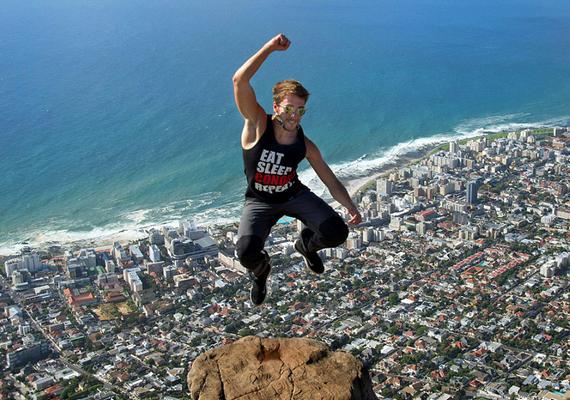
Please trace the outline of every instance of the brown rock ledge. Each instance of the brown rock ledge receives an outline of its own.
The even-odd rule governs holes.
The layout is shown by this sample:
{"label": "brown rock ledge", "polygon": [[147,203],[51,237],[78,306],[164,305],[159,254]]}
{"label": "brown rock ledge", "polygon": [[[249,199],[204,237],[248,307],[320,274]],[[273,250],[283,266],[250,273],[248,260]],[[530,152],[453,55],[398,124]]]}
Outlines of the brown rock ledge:
{"label": "brown rock ledge", "polygon": [[249,336],[223,347],[210,350],[200,355],[193,363],[187,378],[192,400],[266,400],[270,399],[289,400],[373,400],[377,399],[373,392],[370,377],[360,361],[351,355],[342,351],[331,352],[327,346],[315,340],[300,338],[281,338],[271,339]]}

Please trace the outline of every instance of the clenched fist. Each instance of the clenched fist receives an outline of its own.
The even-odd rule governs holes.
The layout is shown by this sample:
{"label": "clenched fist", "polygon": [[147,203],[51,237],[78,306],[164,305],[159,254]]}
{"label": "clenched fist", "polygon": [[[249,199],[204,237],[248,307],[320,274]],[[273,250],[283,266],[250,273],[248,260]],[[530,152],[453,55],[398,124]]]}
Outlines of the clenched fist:
{"label": "clenched fist", "polygon": [[283,34],[279,34],[267,42],[266,46],[272,51],[283,51],[288,49],[291,43],[291,41]]}

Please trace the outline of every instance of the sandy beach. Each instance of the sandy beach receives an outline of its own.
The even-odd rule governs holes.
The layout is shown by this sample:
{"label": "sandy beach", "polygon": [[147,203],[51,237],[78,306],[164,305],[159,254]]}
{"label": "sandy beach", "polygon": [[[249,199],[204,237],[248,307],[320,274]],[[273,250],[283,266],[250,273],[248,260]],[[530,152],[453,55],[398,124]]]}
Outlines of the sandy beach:
{"label": "sandy beach", "polygon": [[380,178],[388,175],[393,171],[400,168],[404,168],[420,161],[426,157],[435,149],[441,145],[439,144],[431,144],[411,152],[401,155],[378,168],[370,175],[363,177],[355,177],[354,179],[350,179],[344,182],[349,193],[352,196],[356,195],[361,189]]}
{"label": "sandy beach", "polygon": [[[93,248],[101,250],[111,248],[114,242],[126,243],[143,239],[148,236],[146,232],[151,228],[159,228],[164,225],[160,224],[155,226],[145,226],[135,229],[128,229],[104,236],[88,238],[80,240],[74,240],[55,242],[48,241],[37,243],[29,243],[30,246],[37,250],[44,251],[59,247],[62,251],[69,250],[75,251],[84,248]],[[431,153],[440,144],[430,144],[419,149],[395,156],[384,164],[370,172],[365,176],[356,176],[343,179],[343,182],[347,189],[351,197],[355,196],[359,191],[380,177],[385,176],[396,169],[405,167],[418,162]],[[334,201],[331,204],[334,208],[339,206],[338,202]],[[4,256],[15,255],[17,254],[2,254]],[[19,248],[26,246],[23,242]]]}

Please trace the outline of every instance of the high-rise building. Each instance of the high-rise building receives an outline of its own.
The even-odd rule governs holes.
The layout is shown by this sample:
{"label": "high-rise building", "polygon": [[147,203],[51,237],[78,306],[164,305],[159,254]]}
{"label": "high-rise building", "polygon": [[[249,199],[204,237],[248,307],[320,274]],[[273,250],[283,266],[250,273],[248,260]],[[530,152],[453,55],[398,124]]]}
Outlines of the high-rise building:
{"label": "high-rise building", "polygon": [[173,266],[167,266],[163,268],[163,276],[166,281],[172,281],[173,278],[176,272],[176,268]]}
{"label": "high-rise building", "polygon": [[22,261],[22,268],[32,273],[33,273],[39,270],[41,266],[39,255],[34,251],[32,251],[29,247],[25,247],[22,251],[21,259]]}
{"label": "high-rise building", "polygon": [[426,187],[425,190],[425,197],[429,200],[431,200],[436,196],[437,192],[437,186],[433,185],[432,186]]}
{"label": "high-rise building", "polygon": [[52,351],[49,342],[43,341],[41,342],[37,342],[27,347],[21,347],[14,351],[9,351],[6,356],[6,364],[9,369],[14,370],[27,364],[27,363],[36,362],[48,357]]}
{"label": "high-rise building", "polygon": [[204,231],[199,229],[195,220],[192,219],[188,220],[183,220],[179,221],[179,230],[183,236],[192,240],[196,240],[202,238],[208,234]]}
{"label": "high-rise building", "polygon": [[122,265],[122,263],[130,260],[131,259],[123,247],[119,242],[114,242],[112,253],[118,265]]}
{"label": "high-rise building", "polygon": [[26,324],[21,324],[18,328],[18,334],[22,336],[24,336],[31,332],[31,328],[30,325]]}
{"label": "high-rise building", "polygon": [[158,245],[162,245],[165,243],[165,239],[163,234],[160,231],[153,229],[149,232],[149,241],[151,245],[155,244]]}
{"label": "high-rise building", "polygon": [[439,186],[439,193],[444,196],[445,195],[452,193],[455,191],[455,184],[451,182],[447,182],[445,183],[441,183]]}
{"label": "high-rise building", "polygon": [[76,257],[73,257],[73,254],[71,252],[67,252],[65,256],[65,269],[67,276],[73,279],[87,276],[88,270],[94,268],[96,265],[96,253],[94,249],[81,249]]}
{"label": "high-rise building", "polygon": [[415,189],[416,188],[418,188],[426,182],[421,178],[415,177],[410,177],[408,181],[410,186]]}
{"label": "high-rise building", "polygon": [[380,196],[386,197],[391,195],[392,193],[392,182],[384,178],[376,180],[377,186],[377,195]]}
{"label": "high-rise building", "polygon": [[540,266],[540,273],[543,277],[548,278],[550,278],[554,276],[555,272],[555,265],[552,263],[546,263]]}
{"label": "high-rise building", "polygon": [[486,147],[486,141],[483,137],[482,139],[476,139],[468,143],[469,149],[475,152],[479,152],[483,151]]}
{"label": "high-rise building", "polygon": [[130,287],[133,292],[138,292],[142,291],[143,287],[143,283],[138,274],[142,270],[138,268],[127,268],[123,270],[123,279],[128,283]]}
{"label": "high-rise building", "polygon": [[446,199],[441,202],[441,207],[447,210],[457,212],[466,212],[467,210],[467,205],[465,201],[457,199]]}
{"label": "high-rise building", "polygon": [[564,268],[570,265],[570,253],[566,252],[565,252],[556,256],[556,263],[558,268]]}
{"label": "high-rise building", "polygon": [[363,242],[367,244],[375,241],[375,235],[374,230],[372,227],[368,227],[363,230],[363,239],[362,237]]}
{"label": "high-rise building", "polygon": [[458,152],[459,148],[458,142],[456,141],[450,141],[449,144],[449,151],[451,154],[455,154]]}
{"label": "high-rise building", "polygon": [[13,272],[11,278],[12,276],[12,285],[15,286],[24,283],[24,275],[21,270],[20,272],[19,270]]}
{"label": "high-rise building", "polygon": [[476,240],[479,236],[479,230],[477,226],[464,226],[459,229],[459,239],[468,240]]}
{"label": "high-rise building", "polygon": [[94,249],[90,248],[91,249],[81,249],[77,257],[78,261],[82,263],[85,267],[89,268],[93,268],[96,266],[96,262],[97,258],[96,253]]}
{"label": "high-rise building", "polygon": [[7,278],[11,278],[13,272],[17,271],[21,269],[21,259],[19,258],[16,258],[5,261],[4,270]]}
{"label": "high-rise building", "polygon": [[375,229],[375,237],[377,241],[382,241],[384,240],[386,235],[384,230],[379,229]]}
{"label": "high-rise building", "polygon": [[477,182],[471,181],[467,184],[466,195],[466,199],[468,204],[476,204],[477,200],[477,193],[478,187]]}
{"label": "high-rise building", "polygon": [[149,257],[152,262],[157,262],[161,261],[161,255],[160,250],[157,245],[154,245],[154,244],[150,246],[149,251]]}
{"label": "high-rise building", "polygon": [[458,158],[454,157],[447,157],[447,167],[451,169],[454,169],[460,166],[460,161]]}
{"label": "high-rise building", "polygon": [[105,268],[106,272],[110,273],[114,273],[116,268],[116,266],[113,260],[106,260],[105,263]]}
{"label": "high-rise building", "polygon": [[457,224],[460,225],[466,225],[469,223],[470,219],[468,214],[462,212],[452,211],[452,221]]}
{"label": "high-rise building", "polygon": [[347,250],[348,249],[358,249],[363,246],[362,245],[362,241],[360,237],[361,236],[354,232],[351,232],[348,237],[346,243]]}
{"label": "high-rise building", "polygon": [[425,222],[421,221],[416,224],[416,232],[420,235],[424,236],[427,230],[427,225]]}
{"label": "high-rise building", "polygon": [[99,287],[111,287],[115,286],[119,284],[118,277],[116,274],[112,273],[102,273],[104,274],[99,274],[95,282]]}
{"label": "high-rise building", "polygon": [[78,260],[78,258],[72,257],[67,257],[66,255],[65,262],[65,270],[68,277],[72,279],[80,278],[86,276],[87,276],[87,271],[83,263]]}
{"label": "high-rise building", "polygon": [[392,215],[390,220],[389,227],[390,229],[395,230],[400,230],[403,221],[401,217],[395,216]]}
{"label": "high-rise building", "polygon": [[554,128],[553,129],[553,136],[557,137],[564,133],[568,131],[568,128],[556,127]]}
{"label": "high-rise building", "polygon": [[133,245],[129,246],[129,252],[131,255],[131,256],[135,258],[138,263],[140,263],[144,258],[144,257],[140,248],[138,245]]}
{"label": "high-rise building", "polygon": [[41,264],[39,256],[35,251],[33,251],[28,247],[24,247],[21,252],[21,256],[13,259],[7,260],[5,263],[5,268],[4,270],[7,278],[11,278],[14,271],[27,271],[31,273],[35,273],[41,269]]}

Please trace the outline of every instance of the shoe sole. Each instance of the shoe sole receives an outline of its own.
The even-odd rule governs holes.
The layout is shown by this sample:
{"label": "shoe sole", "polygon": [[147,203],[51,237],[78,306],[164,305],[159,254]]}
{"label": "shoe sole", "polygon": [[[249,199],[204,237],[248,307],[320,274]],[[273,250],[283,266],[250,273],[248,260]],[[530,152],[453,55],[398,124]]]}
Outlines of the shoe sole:
{"label": "shoe sole", "polygon": [[306,268],[315,273],[316,274],[321,274],[324,272],[324,268],[323,267],[323,271],[317,271],[312,268],[311,267],[309,262],[306,256],[300,251],[298,247],[297,242],[295,242],[294,248],[303,258]]}
{"label": "shoe sole", "polygon": [[257,303],[253,301],[253,296],[252,292],[253,290],[253,282],[250,291],[250,300],[251,302],[254,306],[258,306],[262,305],[265,301],[266,300],[268,291],[267,291],[269,279],[272,269],[271,265],[270,267],[269,265],[269,270],[268,275],[266,279],[265,286],[265,294],[262,302],[258,304]]}
{"label": "shoe sole", "polygon": [[250,291],[250,300],[253,305],[257,307],[263,305],[267,296],[267,291],[265,294],[263,301],[261,303],[257,303],[253,301],[253,298],[251,290]]}

